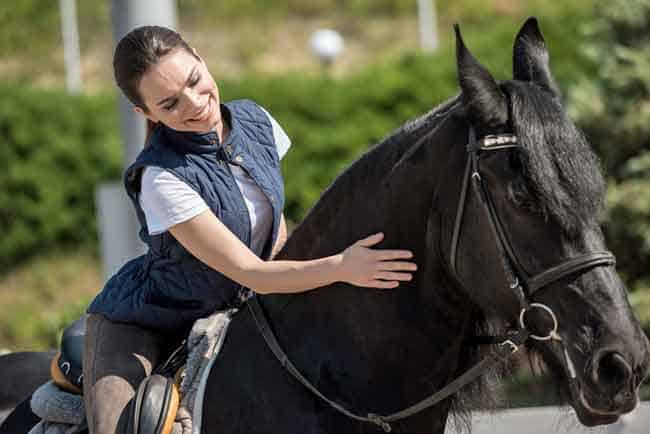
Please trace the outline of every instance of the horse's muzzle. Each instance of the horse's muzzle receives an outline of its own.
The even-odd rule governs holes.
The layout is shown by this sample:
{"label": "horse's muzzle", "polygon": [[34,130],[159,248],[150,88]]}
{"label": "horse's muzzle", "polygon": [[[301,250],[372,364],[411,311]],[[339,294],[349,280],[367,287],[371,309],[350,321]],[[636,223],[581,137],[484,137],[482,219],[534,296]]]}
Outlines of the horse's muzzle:
{"label": "horse's muzzle", "polygon": [[574,395],[574,407],[581,422],[588,426],[607,424],[617,421],[618,417],[633,410],[638,404],[639,400],[637,391],[639,384],[639,380],[635,375],[631,364],[621,353],[609,348],[603,348],[594,354],[591,361],[585,369],[583,378],[579,380],[579,390]]}

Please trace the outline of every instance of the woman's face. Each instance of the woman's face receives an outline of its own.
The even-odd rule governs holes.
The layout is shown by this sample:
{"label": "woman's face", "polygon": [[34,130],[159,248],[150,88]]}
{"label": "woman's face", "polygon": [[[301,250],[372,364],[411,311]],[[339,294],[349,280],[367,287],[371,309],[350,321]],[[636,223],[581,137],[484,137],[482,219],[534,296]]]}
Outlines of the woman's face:
{"label": "woman's face", "polygon": [[216,130],[222,121],[218,88],[202,59],[198,59],[182,48],[178,48],[165,55],[142,76],[139,86],[139,91],[149,111],[145,111],[138,106],[133,109],[155,122],[161,122],[174,130],[183,131],[207,132]]}

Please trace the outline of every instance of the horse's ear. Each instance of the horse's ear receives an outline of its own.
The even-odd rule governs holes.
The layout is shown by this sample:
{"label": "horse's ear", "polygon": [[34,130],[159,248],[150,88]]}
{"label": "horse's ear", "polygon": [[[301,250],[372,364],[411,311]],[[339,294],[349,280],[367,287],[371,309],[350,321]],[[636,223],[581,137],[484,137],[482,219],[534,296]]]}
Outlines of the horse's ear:
{"label": "horse's ear", "polygon": [[517,35],[515,39],[513,54],[513,78],[516,80],[533,82],[547,89],[557,96],[561,95],[551,73],[549,56],[544,39],[539,28],[538,23],[536,18],[530,17],[524,24]]}
{"label": "horse's ear", "polygon": [[495,127],[505,125],[508,120],[508,111],[506,97],[495,80],[485,67],[481,65],[465,46],[457,23],[454,27],[456,35],[456,49],[458,77],[464,104],[467,109],[467,114],[472,124],[479,129]]}

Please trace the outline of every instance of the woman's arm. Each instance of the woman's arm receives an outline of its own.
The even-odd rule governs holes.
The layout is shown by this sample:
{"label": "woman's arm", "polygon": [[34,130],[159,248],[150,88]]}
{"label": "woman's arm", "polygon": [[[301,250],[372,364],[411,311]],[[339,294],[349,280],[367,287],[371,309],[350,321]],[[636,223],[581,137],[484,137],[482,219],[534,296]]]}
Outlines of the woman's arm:
{"label": "woman's arm", "polygon": [[300,261],[263,261],[247,248],[209,209],[186,221],[171,227],[169,231],[185,248],[201,261],[235,281],[259,293],[289,293],[302,292],[338,281],[344,281],[359,286],[382,288],[394,288],[402,281],[411,280],[411,271],[415,271],[416,267],[414,263],[397,260],[412,258],[411,252],[403,250],[375,250],[367,248],[378,243],[383,238],[383,234],[376,234],[357,242],[339,254],[314,260]]}
{"label": "woman's arm", "polygon": [[273,247],[270,255],[271,259],[275,257],[283,247],[286,242],[288,238],[287,227],[285,218],[283,213],[281,216],[281,220],[279,225],[279,229],[276,241]]}

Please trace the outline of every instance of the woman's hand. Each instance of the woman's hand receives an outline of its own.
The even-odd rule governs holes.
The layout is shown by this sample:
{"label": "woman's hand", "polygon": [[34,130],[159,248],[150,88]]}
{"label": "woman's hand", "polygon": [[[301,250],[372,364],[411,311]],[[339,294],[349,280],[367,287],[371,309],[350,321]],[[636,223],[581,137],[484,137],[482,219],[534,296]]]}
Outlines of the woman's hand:
{"label": "woman's hand", "polygon": [[411,273],[418,268],[415,263],[406,261],[398,261],[402,259],[409,259],[413,257],[412,251],[404,250],[378,250],[368,248],[382,241],[384,233],[377,233],[356,242],[341,253],[341,280],[362,287],[387,288],[394,288],[398,286],[400,281],[409,281],[413,278]]}

